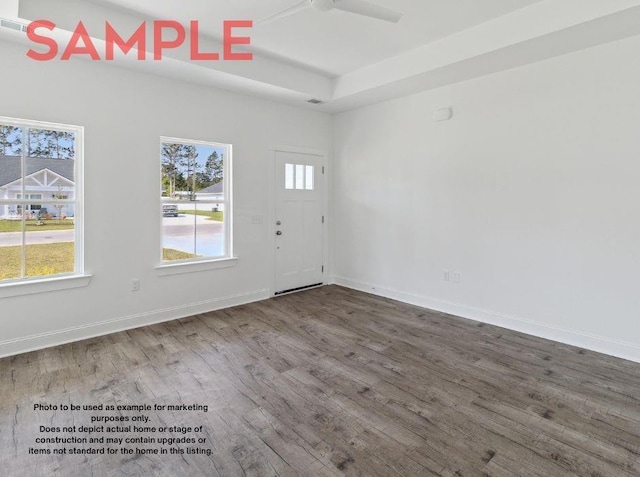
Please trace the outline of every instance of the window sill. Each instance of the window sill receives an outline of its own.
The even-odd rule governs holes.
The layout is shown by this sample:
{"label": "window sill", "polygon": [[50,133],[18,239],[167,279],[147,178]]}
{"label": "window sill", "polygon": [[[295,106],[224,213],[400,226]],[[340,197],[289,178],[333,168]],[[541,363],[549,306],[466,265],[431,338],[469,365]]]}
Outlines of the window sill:
{"label": "window sill", "polygon": [[167,264],[163,264],[155,267],[158,275],[161,276],[167,276],[199,272],[227,268],[236,267],[238,260],[237,256],[230,258],[186,262]]}
{"label": "window sill", "polygon": [[92,275],[76,275],[72,276],[68,276],[52,278],[47,278],[28,280],[0,285],[0,299],[5,298],[61,291],[69,289],[82,288],[88,286],[92,278]]}

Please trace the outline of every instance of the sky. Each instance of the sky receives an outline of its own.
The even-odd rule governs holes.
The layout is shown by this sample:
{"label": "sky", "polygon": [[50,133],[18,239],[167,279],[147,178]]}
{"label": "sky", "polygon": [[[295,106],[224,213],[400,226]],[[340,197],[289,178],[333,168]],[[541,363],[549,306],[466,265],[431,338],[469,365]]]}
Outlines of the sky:
{"label": "sky", "polygon": [[[17,139],[21,139],[23,134],[23,128],[18,128],[7,137],[8,141],[11,142],[15,141]],[[59,143],[62,148],[69,147],[73,145],[73,139],[60,139]],[[14,151],[14,155],[20,155],[19,151]],[[34,128],[30,128],[33,130],[41,130]],[[1,127],[6,125],[0,124]],[[52,131],[47,129],[46,131]]]}
{"label": "sky", "polygon": [[[195,145],[198,155],[196,161],[198,165],[198,169],[203,169],[209,156],[211,155],[214,150],[217,151],[218,155],[221,156],[225,153],[225,149],[209,146]],[[11,141],[22,136],[22,129],[19,129],[13,133],[9,137],[10,142]],[[65,142],[71,142],[62,140],[61,144],[63,147],[71,144],[65,144]]]}
{"label": "sky", "polygon": [[221,156],[224,154],[225,150],[222,148],[216,148],[209,146],[196,146],[196,148],[198,155],[196,159],[197,165],[198,163],[199,168],[204,168],[205,165],[208,158],[213,152],[214,150],[217,151],[218,155]]}

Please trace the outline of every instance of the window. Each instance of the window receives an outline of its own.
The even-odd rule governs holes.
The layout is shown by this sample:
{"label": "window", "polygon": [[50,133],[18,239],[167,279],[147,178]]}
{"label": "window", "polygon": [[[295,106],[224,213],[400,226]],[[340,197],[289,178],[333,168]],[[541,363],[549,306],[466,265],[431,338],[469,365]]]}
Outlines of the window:
{"label": "window", "polygon": [[78,236],[81,229],[81,174],[83,129],[79,127],[5,118],[0,118],[0,284],[37,278],[47,278],[68,275],[79,275],[83,273],[82,252],[82,243]]}
{"label": "window", "polygon": [[314,166],[307,165],[291,164],[287,163],[285,166],[285,189],[290,190],[307,190],[311,191],[314,190]]}
{"label": "window", "polygon": [[[32,200],[36,200],[40,201],[42,198],[42,194],[25,194],[25,199]],[[42,209],[42,206],[39,204],[30,204],[26,206],[26,210],[31,211],[38,211]],[[18,194],[16,199],[22,199],[22,194]],[[22,205],[18,205],[18,210],[22,209]]]}
{"label": "window", "polygon": [[230,179],[232,146],[227,144],[167,138],[161,138],[161,201],[162,229],[162,263],[186,262],[230,258],[232,254],[231,231],[231,222]]}

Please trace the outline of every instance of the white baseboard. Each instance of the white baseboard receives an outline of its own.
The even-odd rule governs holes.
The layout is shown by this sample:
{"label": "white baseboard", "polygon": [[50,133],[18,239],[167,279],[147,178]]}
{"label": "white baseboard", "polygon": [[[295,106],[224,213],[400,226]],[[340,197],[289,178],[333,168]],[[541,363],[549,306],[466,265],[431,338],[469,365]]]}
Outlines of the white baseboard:
{"label": "white baseboard", "polygon": [[269,290],[265,289],[183,305],[98,322],[9,340],[0,341],[0,358],[60,345],[149,325],[170,321],[195,315],[267,299],[270,297]]}
{"label": "white baseboard", "polygon": [[444,301],[429,297],[406,293],[401,291],[382,287],[376,285],[342,277],[334,276],[328,281],[331,283],[364,292],[464,318],[497,326],[535,336],[640,363],[640,346],[635,344],[595,335],[536,322],[526,319],[464,305]]}

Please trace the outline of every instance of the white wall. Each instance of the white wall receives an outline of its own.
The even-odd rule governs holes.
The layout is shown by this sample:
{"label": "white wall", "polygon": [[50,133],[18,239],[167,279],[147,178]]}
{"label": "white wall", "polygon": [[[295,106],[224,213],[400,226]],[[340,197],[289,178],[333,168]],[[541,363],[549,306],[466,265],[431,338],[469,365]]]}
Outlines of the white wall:
{"label": "white wall", "polygon": [[[22,46],[0,42],[2,61],[0,115],[82,125],[86,127],[86,270],[95,276],[87,288],[0,300],[0,355],[266,297],[269,284],[268,198],[269,146],[286,144],[325,150],[332,149],[332,121],[336,156],[330,195],[334,204],[333,266],[338,283],[640,361],[638,270],[640,266],[640,186],[640,97],[637,93],[640,75],[636,60],[640,39],[634,38],[472,81],[338,115],[334,120],[322,114],[88,62],[36,63],[26,58]],[[241,259],[235,268],[160,278],[154,270],[160,245],[158,203],[158,138],[163,135],[234,143],[236,253]],[[456,115],[451,122],[433,124],[433,111],[441,106],[454,106]],[[444,269],[462,273],[461,284],[441,281]],[[142,291],[130,293],[131,278],[142,279]],[[263,225],[251,225],[251,215],[263,215]]]}
{"label": "white wall", "polygon": [[[640,138],[640,69],[637,59],[640,41],[637,37],[468,82],[337,115],[335,122],[334,191],[334,268],[336,282],[414,303],[640,361]],[[454,106],[454,120],[434,125],[433,114],[437,107]],[[443,269],[462,273],[461,284],[443,282]]]}
{"label": "white wall", "polygon": [[[25,47],[0,41],[1,72],[0,77],[0,116],[5,116],[85,126],[85,148],[86,270],[94,275],[89,287],[60,292],[0,299],[0,355],[8,354],[159,320],[182,316],[267,296],[270,281],[268,228],[270,155],[268,149],[275,145],[291,145],[330,151],[332,147],[331,116],[138,73],[101,64],[81,61],[37,63],[25,57]],[[159,137],[164,136],[232,143],[234,147],[235,251],[240,260],[237,267],[199,273],[160,277],[154,269],[157,264],[160,245],[159,182]],[[141,278],[141,292],[130,292],[131,278]],[[262,225],[251,225],[252,215],[263,215]]]}

